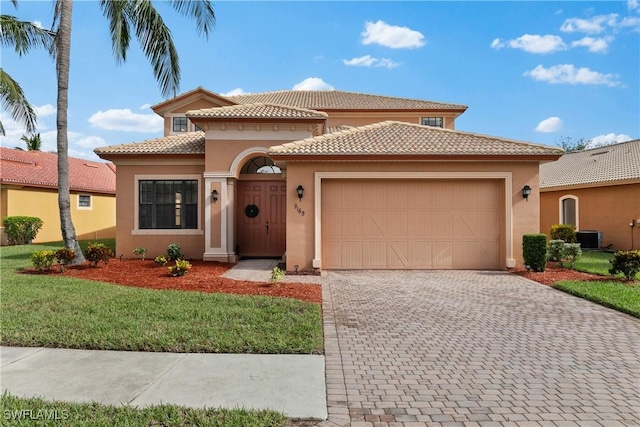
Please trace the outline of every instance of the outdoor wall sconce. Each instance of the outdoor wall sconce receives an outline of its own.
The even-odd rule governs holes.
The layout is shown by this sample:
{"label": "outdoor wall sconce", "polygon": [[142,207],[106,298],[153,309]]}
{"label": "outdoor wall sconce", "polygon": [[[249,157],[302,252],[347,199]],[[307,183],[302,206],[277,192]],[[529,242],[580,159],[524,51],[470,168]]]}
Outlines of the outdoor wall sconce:
{"label": "outdoor wall sconce", "polygon": [[211,193],[211,195],[213,203],[216,203],[218,200],[219,194],[217,190],[215,188]]}
{"label": "outdoor wall sconce", "polygon": [[300,201],[303,197],[304,192],[304,188],[301,186],[303,185],[299,185],[296,190],[299,199]]}
{"label": "outdoor wall sconce", "polygon": [[522,195],[525,200],[528,201],[528,198],[531,193],[531,188],[529,185],[525,185],[522,189]]}

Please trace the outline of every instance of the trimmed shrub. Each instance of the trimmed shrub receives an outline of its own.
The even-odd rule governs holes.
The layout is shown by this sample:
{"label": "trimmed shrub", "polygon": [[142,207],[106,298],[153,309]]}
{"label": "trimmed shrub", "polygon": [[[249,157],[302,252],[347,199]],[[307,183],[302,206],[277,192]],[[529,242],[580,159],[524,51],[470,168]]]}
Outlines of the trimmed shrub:
{"label": "trimmed shrub", "polygon": [[184,260],[179,259],[175,260],[175,265],[168,267],[169,271],[172,276],[184,276],[192,266],[189,262],[185,260]]}
{"label": "trimmed shrub", "polygon": [[576,226],[569,224],[556,224],[551,226],[550,232],[550,236],[552,240],[561,240],[568,243],[577,243],[576,230]]}
{"label": "trimmed shrub", "polygon": [[34,267],[39,271],[50,270],[56,258],[56,254],[55,251],[47,250],[43,250],[32,253],[30,258]]}
{"label": "trimmed shrub", "polygon": [[582,256],[582,251],[579,243],[564,243],[564,258],[562,259],[567,259],[570,263],[570,268],[573,269],[575,261]]}
{"label": "trimmed shrub", "polygon": [[609,271],[610,274],[615,275],[621,273],[625,276],[626,280],[630,281],[634,279],[640,270],[640,250],[634,250],[630,251],[619,251],[614,254],[614,258],[610,262],[612,266]]}
{"label": "trimmed shrub", "polygon": [[71,264],[76,258],[76,254],[74,250],[65,247],[55,251],[55,257],[60,266],[61,271],[64,272],[67,266]]}
{"label": "trimmed shrub", "polygon": [[100,243],[89,243],[86,252],[85,257],[94,267],[98,266],[99,262],[103,262],[105,266],[114,255],[113,251],[109,247],[104,244]]}
{"label": "trimmed shrub", "polygon": [[553,240],[549,241],[547,248],[549,260],[560,262],[565,258],[565,241],[558,239]]}
{"label": "trimmed shrub", "polygon": [[167,256],[169,260],[174,261],[183,259],[183,255],[181,251],[181,248],[179,244],[169,244],[167,250]]}
{"label": "trimmed shrub", "polygon": [[547,260],[547,236],[544,234],[525,234],[523,237],[523,256],[525,264],[534,271],[539,272],[545,272]]}
{"label": "trimmed shrub", "polygon": [[36,236],[43,225],[43,221],[39,217],[19,216],[12,216],[10,217],[4,217],[2,221],[3,222],[4,230],[7,235],[9,245],[18,245],[29,244]]}

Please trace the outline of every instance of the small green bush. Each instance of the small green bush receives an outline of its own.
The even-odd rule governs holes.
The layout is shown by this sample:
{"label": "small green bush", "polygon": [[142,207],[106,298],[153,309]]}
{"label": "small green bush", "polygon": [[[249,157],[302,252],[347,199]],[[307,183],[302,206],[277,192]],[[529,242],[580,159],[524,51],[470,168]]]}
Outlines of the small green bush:
{"label": "small green bush", "polygon": [[34,267],[39,271],[50,270],[56,258],[56,252],[51,250],[45,250],[32,253],[30,258]]}
{"label": "small green bush", "polygon": [[133,249],[133,253],[137,255],[140,255],[143,261],[144,261],[146,253],[147,253],[147,248],[144,246],[140,246]]}
{"label": "small green bush", "polygon": [[552,240],[561,240],[568,243],[577,243],[576,230],[576,226],[569,224],[556,224],[551,226],[550,232],[550,236]]}
{"label": "small green bush", "polygon": [[76,254],[74,250],[65,247],[55,251],[55,257],[57,261],[60,266],[61,271],[64,272],[67,266],[71,264],[76,258]]}
{"label": "small green bush", "polygon": [[547,256],[547,236],[543,234],[525,234],[523,237],[523,256],[525,264],[526,265],[533,270],[537,272],[542,272],[546,270]]}
{"label": "small green bush", "polygon": [[174,261],[183,259],[183,255],[181,251],[181,248],[179,244],[169,244],[167,250],[167,256],[169,260]]}
{"label": "small green bush", "polygon": [[87,247],[85,257],[94,267],[98,266],[99,262],[103,262],[105,266],[114,255],[113,251],[109,247],[104,244],[100,243],[89,243]]}
{"label": "small green bush", "polygon": [[4,230],[8,238],[8,243],[11,245],[18,245],[29,244],[36,236],[43,225],[43,221],[39,218],[26,216],[12,216],[10,217],[4,217],[2,221],[3,222]]}
{"label": "small green bush", "polygon": [[573,269],[575,261],[582,256],[582,251],[579,243],[564,243],[564,258],[570,262],[570,268]]}
{"label": "small green bush", "polygon": [[159,255],[154,259],[155,263],[156,263],[162,266],[166,265],[168,261],[167,262],[167,258],[161,255]]}
{"label": "small green bush", "polygon": [[619,273],[622,273],[628,281],[633,280],[640,271],[640,250],[633,250],[631,251],[619,251],[614,254],[614,258],[610,262],[612,266],[609,271],[610,274],[615,275]]}
{"label": "small green bush", "polygon": [[168,267],[169,270],[172,276],[183,276],[187,274],[188,270],[192,267],[190,263],[189,262],[185,260],[178,259],[176,260],[175,261],[175,265]]}
{"label": "small green bush", "polygon": [[272,271],[271,274],[270,278],[270,282],[275,283],[279,283],[282,278],[284,277],[285,273],[285,271],[281,269],[277,266],[275,266]]}
{"label": "small green bush", "polygon": [[565,241],[558,239],[553,240],[549,241],[547,248],[549,260],[560,262],[565,258]]}

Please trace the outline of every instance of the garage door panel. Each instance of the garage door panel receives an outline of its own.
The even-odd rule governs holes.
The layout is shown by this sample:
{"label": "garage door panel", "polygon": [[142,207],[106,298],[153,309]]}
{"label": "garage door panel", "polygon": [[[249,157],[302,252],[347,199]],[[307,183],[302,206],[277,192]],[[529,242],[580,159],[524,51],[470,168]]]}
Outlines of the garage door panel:
{"label": "garage door panel", "polygon": [[[322,211],[323,267],[348,269],[369,268],[383,269],[388,268],[450,269],[454,268],[501,269],[501,232],[504,226],[501,199],[504,195],[503,185],[497,180],[454,180],[450,181],[434,180],[389,181],[373,180],[352,181],[346,180],[325,180],[322,186]],[[337,200],[336,194],[340,194],[340,200],[350,199],[350,205],[327,204],[324,199]],[[375,200],[385,200],[385,204],[374,204],[368,200]],[[359,198],[358,205],[354,201],[356,195],[365,196]]]}

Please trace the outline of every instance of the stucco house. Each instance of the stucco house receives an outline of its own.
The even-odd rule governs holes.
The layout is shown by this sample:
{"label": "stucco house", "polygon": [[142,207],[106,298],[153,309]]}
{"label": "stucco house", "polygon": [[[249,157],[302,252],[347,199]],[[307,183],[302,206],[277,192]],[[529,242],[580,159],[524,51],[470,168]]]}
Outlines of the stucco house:
{"label": "stucco house", "polygon": [[[0,217],[13,216],[35,216],[43,220],[43,226],[34,241],[36,243],[62,240],[58,206],[57,154],[0,147]],[[79,239],[115,238],[115,166],[110,163],[97,162],[76,158],[69,158],[71,213],[76,233]],[[6,235],[2,234],[2,244],[6,244]]]}
{"label": "stucco house", "polygon": [[[522,262],[522,234],[539,232],[539,164],[559,158],[563,150],[534,144],[455,130],[455,119],[468,108],[463,105],[339,91],[280,91],[224,97],[200,87],[151,107],[165,120],[165,136],[145,141],[95,149],[96,154],[117,164],[117,253],[129,254],[135,246],[145,245],[153,255],[164,253],[169,243],[180,243],[187,258],[235,262],[240,257],[285,257],[288,270],[337,269],[506,269]],[[531,190],[528,199],[522,196],[524,188]]]}
{"label": "stucco house", "polygon": [[572,224],[582,231],[590,230],[600,232],[602,240],[601,246],[617,250],[640,249],[640,139],[631,141],[568,153],[555,162],[543,164],[540,169],[540,202],[541,206],[540,223],[541,232],[548,234],[551,226],[555,224]]}

